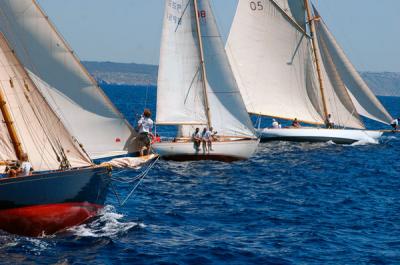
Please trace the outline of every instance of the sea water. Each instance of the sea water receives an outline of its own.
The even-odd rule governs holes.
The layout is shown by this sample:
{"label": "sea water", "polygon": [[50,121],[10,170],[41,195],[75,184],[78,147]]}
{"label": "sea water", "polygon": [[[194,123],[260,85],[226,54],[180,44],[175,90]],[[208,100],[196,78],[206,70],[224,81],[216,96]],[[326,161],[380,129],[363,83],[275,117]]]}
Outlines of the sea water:
{"label": "sea water", "polygon": [[[400,264],[400,140],[398,136],[389,134],[383,138],[380,144],[359,143],[347,145],[276,142],[261,144],[255,156],[248,160],[229,164],[211,161],[177,163],[173,162],[159,161],[126,204],[121,208],[111,190],[107,199],[107,205],[100,216],[91,222],[71,229],[59,235],[40,238],[27,238],[0,232],[0,263],[81,264]],[[105,91],[133,125],[145,107],[155,109],[155,87],[104,86]],[[382,97],[382,101],[394,116],[400,114],[399,99]],[[126,196],[133,186],[126,184],[116,184],[116,191],[122,196]],[[157,129],[160,135],[170,137],[176,132],[174,127],[161,127]],[[136,172],[124,170],[116,172],[117,176],[136,176]],[[263,120],[263,127],[269,124],[270,120]],[[370,122],[369,126],[378,128],[378,124]]]}

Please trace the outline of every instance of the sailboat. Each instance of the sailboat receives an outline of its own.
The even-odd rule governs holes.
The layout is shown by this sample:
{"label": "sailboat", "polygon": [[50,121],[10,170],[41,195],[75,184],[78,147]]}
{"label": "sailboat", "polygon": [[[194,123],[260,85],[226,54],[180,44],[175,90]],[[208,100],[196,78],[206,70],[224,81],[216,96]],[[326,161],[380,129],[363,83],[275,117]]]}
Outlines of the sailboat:
{"label": "sailboat", "polygon": [[[332,141],[336,143],[353,143],[357,141],[376,142],[383,135],[381,131],[366,130],[361,116],[389,125],[392,118],[355,69],[315,8],[311,9],[309,0],[263,0],[257,1],[239,0],[237,9],[226,47],[227,53],[247,108],[248,112],[256,115],[289,120],[297,119],[302,122],[314,126],[298,128],[271,128],[257,129],[262,140],[322,141]],[[324,128],[330,115],[335,128]]]}
{"label": "sailboat", "polygon": [[4,35],[0,33],[0,103],[0,119],[4,121],[0,125],[0,135],[1,141],[0,156],[1,172],[5,172],[5,167],[12,167],[16,162],[27,156],[35,171],[32,176],[24,176],[11,178],[4,176],[0,180],[0,229],[17,234],[29,236],[39,236],[45,234],[50,234],[81,223],[95,215],[102,206],[104,202],[110,180],[108,167],[95,166],[80,145],[74,139],[45,99],[15,54]]}
{"label": "sailboat", "polygon": [[[36,2],[31,0],[14,0],[12,1],[0,1],[0,103],[0,120],[5,121],[0,124],[0,229],[12,233],[27,236],[37,236],[53,234],[82,223],[95,216],[104,204],[111,179],[110,175],[113,167],[139,167],[155,157],[127,158],[115,159],[95,166],[93,159],[109,158],[136,152],[139,146],[136,133],[104,94],[79,61]],[[32,175],[13,177],[6,175],[9,168],[18,167],[18,162],[27,158],[34,168]]]}
{"label": "sailboat", "polygon": [[84,146],[85,150],[92,159],[109,159],[115,157],[136,154],[139,150],[138,141],[136,141],[137,134],[133,128],[107,97],[97,83],[82,65],[76,55],[35,0],[14,0],[12,1],[0,1],[0,30],[5,36],[13,49],[24,66],[30,77],[71,134]]}
{"label": "sailboat", "polygon": [[[210,4],[209,0],[171,0],[165,2],[165,11],[163,27],[157,93],[157,108],[156,121],[157,125],[176,125],[180,128],[178,134],[174,141],[157,143],[153,145],[154,150],[164,159],[179,160],[199,160],[208,159],[226,161],[231,161],[249,158],[255,151],[259,142],[256,136],[229,64]],[[195,144],[191,141],[191,136],[196,127],[201,128],[205,127],[209,128],[213,127],[218,133],[217,140],[212,142],[212,150],[207,150],[203,147],[196,148]]]}

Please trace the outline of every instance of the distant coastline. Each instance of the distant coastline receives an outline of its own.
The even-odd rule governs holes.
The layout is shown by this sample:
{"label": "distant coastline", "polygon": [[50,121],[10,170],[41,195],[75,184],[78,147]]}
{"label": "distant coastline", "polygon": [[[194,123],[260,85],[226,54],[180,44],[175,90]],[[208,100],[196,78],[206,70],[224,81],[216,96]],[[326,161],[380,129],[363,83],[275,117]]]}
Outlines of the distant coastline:
{"label": "distant coastline", "polygon": [[[138,86],[148,85],[155,86],[157,82],[158,65],[154,65],[129,63],[103,62],[83,61],[84,65],[98,82],[102,84],[127,85]],[[366,71],[361,73],[361,75],[377,96],[400,96],[400,73],[394,72],[372,72]]]}

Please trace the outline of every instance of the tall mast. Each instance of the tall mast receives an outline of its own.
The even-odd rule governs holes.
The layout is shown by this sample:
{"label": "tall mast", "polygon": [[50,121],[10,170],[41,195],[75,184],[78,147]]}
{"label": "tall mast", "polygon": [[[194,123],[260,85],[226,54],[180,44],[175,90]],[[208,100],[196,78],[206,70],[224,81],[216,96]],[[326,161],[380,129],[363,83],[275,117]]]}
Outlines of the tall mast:
{"label": "tall mast", "polygon": [[310,31],[312,40],[312,44],[313,48],[312,48],[314,55],[316,66],[318,78],[320,89],[323,105],[324,117],[324,119],[327,119],[328,115],[328,111],[327,106],[325,94],[324,87],[321,70],[320,63],[319,55],[317,50],[318,48],[317,44],[317,40],[315,38],[315,26],[314,21],[315,17],[312,17],[311,11],[309,3],[309,0],[304,0],[307,13],[307,19],[310,27]]}
{"label": "tall mast", "polygon": [[207,124],[210,129],[211,126],[211,121],[210,110],[208,100],[207,90],[206,81],[207,80],[204,59],[204,54],[201,33],[198,5],[197,0],[193,0],[194,2],[195,13],[196,21],[196,26],[199,43],[201,70],[202,70],[203,88],[204,102],[207,119]]}
{"label": "tall mast", "polygon": [[[11,117],[11,114],[8,108],[3,91],[4,90],[0,89],[0,108],[9,134],[17,157],[17,159],[22,160],[22,154],[24,153],[22,147],[21,142],[18,135],[15,127]],[[12,80],[10,78],[10,85],[13,86],[12,84]]]}

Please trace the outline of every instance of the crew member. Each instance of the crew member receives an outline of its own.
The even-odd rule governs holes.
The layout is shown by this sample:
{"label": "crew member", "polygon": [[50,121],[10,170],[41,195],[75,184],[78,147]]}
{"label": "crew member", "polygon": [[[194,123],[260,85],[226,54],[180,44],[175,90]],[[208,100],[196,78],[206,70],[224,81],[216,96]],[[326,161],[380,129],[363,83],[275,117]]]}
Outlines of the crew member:
{"label": "crew member", "polygon": [[143,148],[146,147],[147,153],[148,154],[150,153],[151,141],[150,137],[153,138],[152,130],[154,122],[151,118],[151,112],[149,109],[145,109],[143,113],[143,114],[138,122],[139,136],[139,140],[142,145],[140,149],[140,156],[144,156]]}
{"label": "crew member", "polygon": [[26,153],[22,154],[21,164],[17,172],[19,177],[23,177],[31,175],[33,170],[32,164],[28,161],[28,157]]}
{"label": "crew member", "polygon": [[334,122],[332,120],[331,114],[328,114],[328,115],[325,122],[326,128],[331,129],[335,128],[334,127]]}
{"label": "crew member", "polygon": [[192,142],[193,140],[195,150],[198,151],[200,150],[200,143],[202,142],[202,138],[200,133],[200,129],[198,128],[196,128],[194,133],[192,135]]}
{"label": "crew member", "polygon": [[393,130],[394,131],[398,129],[399,125],[400,117],[398,118],[397,118],[393,120],[392,121],[390,124],[392,126]]}
{"label": "crew member", "polygon": [[295,118],[292,123],[292,127],[296,128],[300,128],[301,126],[298,120],[296,119],[298,118]]}

